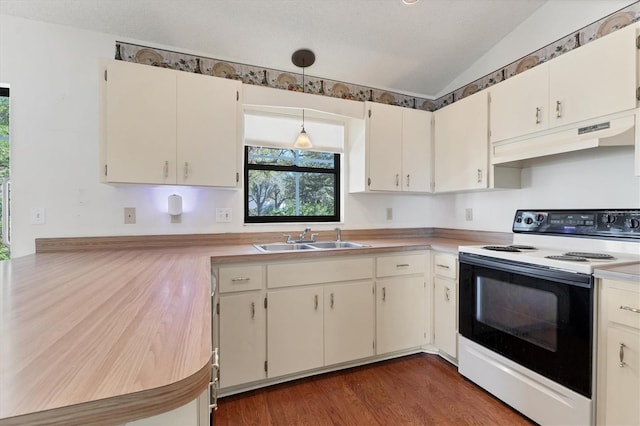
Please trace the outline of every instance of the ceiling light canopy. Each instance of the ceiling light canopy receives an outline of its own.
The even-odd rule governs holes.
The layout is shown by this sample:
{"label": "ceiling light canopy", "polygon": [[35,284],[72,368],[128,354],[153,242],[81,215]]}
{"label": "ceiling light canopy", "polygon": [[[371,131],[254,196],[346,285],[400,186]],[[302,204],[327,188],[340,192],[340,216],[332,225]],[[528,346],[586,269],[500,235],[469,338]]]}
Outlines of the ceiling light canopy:
{"label": "ceiling light canopy", "polygon": [[[291,60],[293,64],[302,68],[302,86],[303,94],[305,91],[305,68],[311,65],[315,62],[315,55],[310,49],[300,49],[293,53]],[[304,108],[302,114],[302,129],[294,144],[294,148],[299,149],[309,149],[313,147],[310,139],[304,128]]]}
{"label": "ceiling light canopy", "polygon": [[402,0],[402,3],[406,5],[411,5],[415,4],[420,0]]}

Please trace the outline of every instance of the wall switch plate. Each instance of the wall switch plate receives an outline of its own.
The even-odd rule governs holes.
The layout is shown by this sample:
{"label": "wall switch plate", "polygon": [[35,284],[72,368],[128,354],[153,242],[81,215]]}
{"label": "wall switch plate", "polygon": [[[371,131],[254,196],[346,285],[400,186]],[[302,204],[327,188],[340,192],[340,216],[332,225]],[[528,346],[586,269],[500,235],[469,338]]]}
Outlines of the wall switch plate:
{"label": "wall switch plate", "polygon": [[230,208],[216,208],[216,222],[231,222],[232,220],[232,209]]}
{"label": "wall switch plate", "polygon": [[41,225],[45,224],[46,220],[45,213],[45,209],[43,208],[37,208],[32,210],[31,211],[31,224]]}
{"label": "wall switch plate", "polygon": [[135,224],[136,222],[136,208],[134,207],[125,207],[124,210],[124,224]]}
{"label": "wall switch plate", "polygon": [[473,221],[473,209],[471,208],[466,208],[465,213],[465,220],[468,221]]}

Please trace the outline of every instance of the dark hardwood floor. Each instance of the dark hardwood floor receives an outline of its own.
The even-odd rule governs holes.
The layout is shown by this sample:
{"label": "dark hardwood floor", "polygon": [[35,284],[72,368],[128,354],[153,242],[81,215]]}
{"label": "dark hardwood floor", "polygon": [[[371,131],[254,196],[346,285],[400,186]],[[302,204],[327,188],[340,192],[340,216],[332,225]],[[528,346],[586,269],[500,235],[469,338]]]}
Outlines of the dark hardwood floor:
{"label": "dark hardwood floor", "polygon": [[219,408],[215,415],[215,426],[238,425],[448,425],[532,425],[532,422],[471,382],[459,375],[455,367],[436,355],[419,354],[294,381],[224,398],[219,401]]}

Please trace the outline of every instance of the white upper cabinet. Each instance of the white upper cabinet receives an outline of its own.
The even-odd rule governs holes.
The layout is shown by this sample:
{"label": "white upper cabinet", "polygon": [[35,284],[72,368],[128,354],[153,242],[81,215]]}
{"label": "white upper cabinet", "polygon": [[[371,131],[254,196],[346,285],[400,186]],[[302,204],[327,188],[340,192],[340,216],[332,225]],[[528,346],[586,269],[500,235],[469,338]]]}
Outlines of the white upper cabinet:
{"label": "white upper cabinet", "polygon": [[617,31],[557,58],[549,62],[549,96],[551,104],[550,123],[552,127],[573,123],[621,111],[636,108],[637,68],[637,57],[636,36],[637,26],[633,25]]}
{"label": "white upper cabinet", "polygon": [[350,153],[350,184],[352,192],[370,191],[417,192],[431,192],[431,116],[431,112],[365,101],[365,125],[364,134],[352,138]]}
{"label": "white upper cabinet", "polygon": [[434,174],[435,192],[459,191],[488,188],[488,95],[487,91],[482,91],[438,110],[434,114],[434,137],[435,155]]}
{"label": "white upper cabinet", "polygon": [[512,138],[546,129],[549,125],[548,62],[544,63],[523,73],[508,79],[490,88],[490,119],[491,141],[499,141]]}
{"label": "white upper cabinet", "polygon": [[104,67],[102,90],[101,157],[100,172],[103,182],[121,183],[172,184],[235,187],[239,182],[238,166],[239,152],[240,82],[120,61],[108,61]]}
{"label": "white upper cabinet", "polygon": [[547,130],[585,121],[636,108],[637,104],[636,94],[638,79],[636,36],[638,25],[631,25],[508,79],[489,88],[491,99],[491,142],[497,142],[530,135],[538,131]]}

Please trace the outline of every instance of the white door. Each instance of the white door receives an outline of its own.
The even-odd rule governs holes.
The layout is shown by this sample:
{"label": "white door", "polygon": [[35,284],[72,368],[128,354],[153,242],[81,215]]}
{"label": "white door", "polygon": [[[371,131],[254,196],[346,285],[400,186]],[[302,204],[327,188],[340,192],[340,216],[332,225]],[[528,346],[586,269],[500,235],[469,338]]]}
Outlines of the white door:
{"label": "white door", "polygon": [[106,99],[106,181],[111,182],[168,184],[176,182],[175,170],[176,130],[176,71],[120,61],[112,61],[107,64]]}
{"label": "white door", "polygon": [[323,289],[315,287],[307,287],[288,290],[268,292],[267,327],[267,345],[268,377],[274,377],[324,366],[323,335]]}
{"label": "white door", "polygon": [[324,288],[324,307],[325,311],[324,340],[325,366],[372,356],[374,353],[374,329],[375,325],[374,314],[375,307],[374,303],[373,282],[368,282],[349,284],[337,284]]}
{"label": "white door", "polygon": [[237,183],[238,139],[238,108],[241,82],[185,72],[179,74],[177,82],[178,91],[177,102],[177,179],[179,184],[193,185],[235,187]]}

